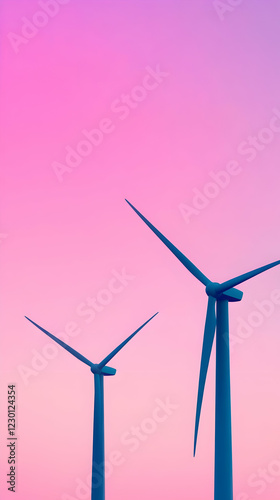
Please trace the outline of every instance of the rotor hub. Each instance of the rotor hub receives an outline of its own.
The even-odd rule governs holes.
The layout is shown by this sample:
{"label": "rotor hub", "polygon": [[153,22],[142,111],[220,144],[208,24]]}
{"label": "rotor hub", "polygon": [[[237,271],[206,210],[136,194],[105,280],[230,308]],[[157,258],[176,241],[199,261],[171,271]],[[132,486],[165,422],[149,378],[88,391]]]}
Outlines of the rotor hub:
{"label": "rotor hub", "polygon": [[115,375],[116,371],[116,369],[106,366],[105,366],[101,368],[96,364],[92,364],[91,368],[91,372],[94,374],[96,374],[106,376],[111,376]]}
{"label": "rotor hub", "polygon": [[215,282],[208,283],[205,290],[207,295],[213,297],[217,299],[219,294],[218,289],[219,283]]}
{"label": "rotor hub", "polygon": [[243,296],[243,292],[235,288],[231,288],[227,290],[223,291],[219,291],[221,286],[219,283],[215,282],[210,282],[206,287],[206,294],[216,299],[217,300],[226,300],[230,302],[240,301],[241,300]]}

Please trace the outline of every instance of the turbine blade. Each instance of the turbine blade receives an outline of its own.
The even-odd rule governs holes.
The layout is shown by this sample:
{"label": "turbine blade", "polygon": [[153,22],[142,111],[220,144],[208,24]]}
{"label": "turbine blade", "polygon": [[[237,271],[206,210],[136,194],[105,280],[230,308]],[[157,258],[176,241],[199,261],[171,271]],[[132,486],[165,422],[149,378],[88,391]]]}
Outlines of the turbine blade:
{"label": "turbine blade", "polygon": [[127,200],[125,200],[136,213],[156,235],[169,249],[187,269],[202,283],[206,286],[208,284],[211,282],[190,260],[173,245],[170,241],[151,224],[132,204]]}
{"label": "turbine blade", "polygon": [[243,282],[250,279],[255,276],[267,270],[280,264],[280,260],[279,260],[270,264],[263,266],[252,271],[241,275],[237,277],[227,281],[218,286],[218,290],[219,292],[223,292],[242,283]]}
{"label": "turbine blade", "polygon": [[94,364],[91,362],[86,358],[78,352],[69,346],[61,340],[50,333],[43,328],[27,317],[25,315],[25,318],[29,321],[48,336],[74,356],[78,359],[86,364],[91,367]]}
{"label": "turbine blade", "polygon": [[198,432],[201,410],[205,386],[206,379],[215,333],[216,325],[216,318],[215,305],[216,301],[214,297],[209,296],[207,310],[202,351],[199,381],[197,401],[196,414],[195,428],[194,445],[194,455],[195,457],[196,449]]}
{"label": "turbine blade", "polygon": [[141,326],[132,334],[117,347],[107,356],[101,361],[98,365],[99,368],[103,368],[129,341],[148,323],[159,313],[156,313],[148,320]]}

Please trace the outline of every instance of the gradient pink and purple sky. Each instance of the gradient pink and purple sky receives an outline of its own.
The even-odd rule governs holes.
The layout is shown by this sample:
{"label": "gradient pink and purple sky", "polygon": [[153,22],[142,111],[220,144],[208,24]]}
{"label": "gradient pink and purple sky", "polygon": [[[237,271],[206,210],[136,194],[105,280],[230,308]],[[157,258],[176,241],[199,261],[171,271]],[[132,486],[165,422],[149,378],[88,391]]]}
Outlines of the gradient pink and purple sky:
{"label": "gradient pink and purple sky", "polygon": [[[110,472],[106,487],[108,499],[213,500],[214,414],[214,354],[207,383],[196,459],[192,457],[196,397],[206,304],[203,288],[176,260],[123,201],[127,198],[212,279],[219,282],[280,258],[279,231],[280,131],[279,2],[229,1],[226,13],[218,15],[213,1],[144,0],[63,0],[53,17],[39,17],[40,2],[33,0],[2,0],[1,11],[1,248],[1,499],[8,500],[11,494],[7,491],[6,406],[7,383],[17,383],[17,500],[76,500],[89,498],[88,490],[78,492],[77,485],[90,474],[92,443],[93,380],[88,369],[65,352],[47,351],[48,339],[23,318],[27,315],[53,333],[60,334],[70,322],[75,322],[75,336],[68,339],[72,346],[96,363],[157,310],[160,314],[113,360],[118,374],[105,382],[106,454],[110,462],[112,452],[118,451],[123,462]],[[232,339],[232,400],[234,475],[234,500],[279,499],[280,483],[280,365],[280,303],[275,303],[269,317],[259,316],[259,326],[248,328],[246,338],[240,336],[239,322],[256,319],[257,302],[270,299],[280,288],[280,269],[276,268],[240,286],[245,299],[229,308]],[[77,148],[85,130],[96,129],[105,118],[110,120],[111,130],[80,164],[64,174],[60,183],[54,171],[54,161],[65,165],[66,147]],[[139,424],[147,430],[158,401],[169,399],[177,408],[132,450],[123,437]],[[81,313],[88,297],[101,297],[115,273],[125,270],[131,277],[91,320]],[[236,169],[225,188],[209,187],[214,175],[235,160]],[[140,89],[150,67],[164,72],[161,82],[142,98]],[[15,38],[33,17],[44,25],[16,46]],[[185,216],[197,191],[213,194],[195,214]],[[141,96],[126,113],[125,120],[116,108],[123,95]],[[35,371],[35,357],[43,352],[53,356]],[[257,146],[245,153],[250,136],[259,137]],[[27,368],[34,371],[24,378],[22,374]],[[269,470],[261,480],[262,469]]]}

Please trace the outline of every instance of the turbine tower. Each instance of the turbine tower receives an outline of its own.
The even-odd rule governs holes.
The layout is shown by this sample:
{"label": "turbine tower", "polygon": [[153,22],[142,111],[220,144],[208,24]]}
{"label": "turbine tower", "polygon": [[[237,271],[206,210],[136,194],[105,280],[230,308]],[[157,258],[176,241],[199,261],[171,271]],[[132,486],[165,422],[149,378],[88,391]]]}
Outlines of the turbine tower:
{"label": "turbine tower", "polygon": [[214,338],[216,332],[216,390],[215,413],[215,459],[214,500],[233,500],[232,453],[231,408],[230,373],[229,330],[228,303],[242,300],[243,293],[234,287],[271,268],[280,264],[280,260],[264,266],[229,280],[221,284],[211,281],[182,253],[137,210],[131,203],[125,200],[136,213],[187,269],[205,286],[205,290],[208,297],[208,302],[204,334],[200,369],[196,413],[194,440],[194,456],[196,451],[198,431],[204,390]]}
{"label": "turbine tower", "polygon": [[106,366],[109,362],[135,335],[159,313],[156,313],[125,340],[98,364],[94,364],[78,352],[56,337],[27,317],[25,317],[39,329],[78,359],[90,367],[91,371],[94,375],[94,385],[95,389],[94,404],[94,417],[93,442],[92,473],[95,465],[96,463],[99,467],[100,475],[100,480],[94,485],[94,474],[92,474],[91,499],[94,500],[105,500],[105,488],[104,465],[105,461],[104,438],[104,376],[112,376],[116,374],[116,369]]}

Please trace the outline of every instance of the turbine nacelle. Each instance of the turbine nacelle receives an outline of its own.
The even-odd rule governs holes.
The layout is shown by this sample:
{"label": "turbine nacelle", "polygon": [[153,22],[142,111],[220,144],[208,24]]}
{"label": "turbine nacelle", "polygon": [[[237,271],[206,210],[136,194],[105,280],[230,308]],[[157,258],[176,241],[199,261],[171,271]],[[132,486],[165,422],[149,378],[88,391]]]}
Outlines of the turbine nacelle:
{"label": "turbine nacelle", "polygon": [[92,364],[91,367],[91,371],[93,374],[97,374],[105,376],[112,376],[116,374],[116,369],[106,366],[102,367],[102,368],[98,366],[100,365],[94,364]]}
{"label": "turbine nacelle", "polygon": [[214,282],[210,282],[206,287],[206,294],[218,300],[226,300],[230,302],[241,301],[241,300],[243,296],[243,292],[235,288],[228,288],[230,289],[224,291],[220,291],[221,285],[221,284]]}

